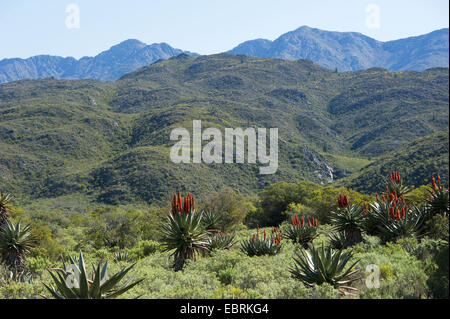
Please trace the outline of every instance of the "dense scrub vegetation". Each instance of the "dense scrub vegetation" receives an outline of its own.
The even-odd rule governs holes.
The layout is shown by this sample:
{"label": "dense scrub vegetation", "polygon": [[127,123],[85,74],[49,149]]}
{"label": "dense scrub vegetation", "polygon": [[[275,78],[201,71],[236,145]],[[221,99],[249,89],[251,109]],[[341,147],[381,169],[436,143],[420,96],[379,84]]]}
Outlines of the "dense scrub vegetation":
{"label": "dense scrub vegetation", "polygon": [[[0,234],[0,247],[3,261],[0,276],[0,298],[29,298],[40,296],[60,298],[75,297],[105,298],[141,296],[145,298],[448,298],[448,281],[449,271],[448,238],[449,190],[440,175],[434,175],[428,187],[413,189],[406,185],[398,172],[393,172],[380,185],[377,196],[364,195],[348,189],[319,186],[311,182],[277,183],[268,186],[255,197],[243,196],[228,188],[205,196],[206,202],[196,201],[193,195],[179,192],[170,200],[171,204],[148,210],[129,209],[115,206],[91,209],[78,213],[58,209],[25,211],[13,205],[13,199],[3,193],[0,197],[0,216],[3,224]],[[78,289],[67,287],[66,278],[71,275],[69,264],[77,265],[82,283]],[[378,282],[374,286],[366,283],[371,280],[373,265],[377,267]],[[97,264],[92,271],[83,265]],[[129,285],[120,283],[125,276]],[[12,247],[23,247],[13,253]]]}

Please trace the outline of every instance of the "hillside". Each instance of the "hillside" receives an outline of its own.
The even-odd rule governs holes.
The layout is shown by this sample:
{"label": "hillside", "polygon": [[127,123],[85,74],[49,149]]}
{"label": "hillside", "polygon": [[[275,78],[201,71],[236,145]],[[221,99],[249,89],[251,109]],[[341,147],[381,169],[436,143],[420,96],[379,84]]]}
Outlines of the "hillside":
{"label": "hillside", "polygon": [[260,39],[247,41],[228,51],[229,53],[268,58],[279,58],[291,60],[304,59],[309,59],[320,65],[332,69],[336,68],[340,71],[347,71],[379,67],[394,71],[402,71],[413,70],[420,71],[435,67],[448,67],[449,51],[449,29],[443,29],[419,36],[385,42],[381,42],[356,32],[332,32],[304,26],[282,35],[274,41]]}
{"label": "hillside", "polygon": [[439,172],[444,182],[449,180],[449,138],[448,131],[430,135],[413,141],[393,152],[381,156],[358,172],[351,176],[339,182],[361,192],[372,193],[380,191],[379,181],[388,176],[392,170],[402,171],[404,183],[416,187],[430,183],[432,175],[436,176]]}
{"label": "hillside", "polygon": [[[102,82],[91,80],[25,80],[0,85],[0,187],[15,193],[23,201],[50,198],[67,200],[72,196],[110,204],[135,202],[154,203],[167,198],[177,187],[188,189],[199,196],[227,185],[242,193],[253,194],[271,182],[306,180],[326,184],[356,172],[376,158],[390,153],[418,138],[448,130],[448,68],[436,68],[421,72],[389,72],[383,69],[337,73],[306,60],[293,61],[256,58],[226,54],[193,57],[183,54],[164,61],[160,61],[127,74],[115,82]],[[201,119],[205,127],[279,127],[279,169],[275,175],[258,175],[258,165],[240,164],[231,165],[173,164],[168,155],[173,142],[168,139],[174,127],[185,127],[190,130],[194,119]],[[436,158],[448,155],[448,141],[446,154],[435,154]]]}

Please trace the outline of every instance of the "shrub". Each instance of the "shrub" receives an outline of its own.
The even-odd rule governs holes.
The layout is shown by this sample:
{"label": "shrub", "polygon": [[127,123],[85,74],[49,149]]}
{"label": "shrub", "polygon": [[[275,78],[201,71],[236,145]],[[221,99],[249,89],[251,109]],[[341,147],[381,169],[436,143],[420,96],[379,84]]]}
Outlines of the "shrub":
{"label": "shrub", "polygon": [[431,274],[427,282],[430,293],[433,298],[442,298],[449,299],[449,247],[448,242],[440,248],[435,256],[434,260],[437,266]]}
{"label": "shrub", "polygon": [[424,225],[423,233],[429,237],[435,239],[439,239],[448,240],[449,238],[449,218],[441,215],[436,215],[432,217],[431,218],[431,219],[425,222],[425,227]]}
{"label": "shrub", "polygon": [[364,243],[360,243],[348,249],[354,254],[354,258],[360,259],[359,266],[363,271],[369,271],[368,266],[373,265],[378,266],[380,271],[379,276],[379,288],[372,288],[367,286],[365,281],[369,279],[370,272],[364,272],[363,280],[355,282],[355,287],[359,288],[359,297],[363,299],[368,298],[381,298],[385,299],[404,298],[422,298],[426,296],[427,289],[426,282],[428,276],[425,271],[423,263],[414,256],[406,251],[400,244],[387,243],[386,245],[382,245],[371,247]]}
{"label": "shrub", "polygon": [[218,277],[221,283],[225,285],[229,285],[233,283],[232,282],[234,274],[234,269],[232,268],[225,268],[227,269],[223,269],[218,272]]}
{"label": "shrub", "polygon": [[212,193],[202,200],[200,206],[201,210],[208,212],[214,212],[221,217],[215,222],[215,226],[224,232],[230,230],[235,225],[242,223],[246,215],[249,206],[244,205],[244,198],[235,192],[230,187],[225,187],[219,191]]}

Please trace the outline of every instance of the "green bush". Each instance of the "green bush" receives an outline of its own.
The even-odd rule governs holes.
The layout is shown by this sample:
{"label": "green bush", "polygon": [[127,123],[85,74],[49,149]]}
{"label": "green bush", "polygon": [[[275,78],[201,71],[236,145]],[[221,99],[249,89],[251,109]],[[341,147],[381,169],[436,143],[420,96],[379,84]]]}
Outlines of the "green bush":
{"label": "green bush", "polygon": [[229,187],[225,187],[219,191],[210,194],[201,200],[200,205],[200,211],[214,212],[220,216],[220,220],[216,221],[216,226],[222,231],[229,231],[234,225],[238,225],[242,223],[245,217],[247,212],[251,207],[250,203],[246,203],[243,196],[239,195]]}

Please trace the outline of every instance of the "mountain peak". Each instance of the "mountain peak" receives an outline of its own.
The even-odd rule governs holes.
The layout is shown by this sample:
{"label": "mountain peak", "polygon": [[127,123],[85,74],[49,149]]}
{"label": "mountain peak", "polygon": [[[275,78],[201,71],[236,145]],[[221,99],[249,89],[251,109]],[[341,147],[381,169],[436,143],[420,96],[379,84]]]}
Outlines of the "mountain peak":
{"label": "mountain peak", "polygon": [[332,69],[336,68],[340,71],[348,71],[380,67],[394,71],[401,71],[414,70],[421,71],[433,67],[448,67],[449,50],[448,37],[448,28],[439,30],[423,35],[415,37],[386,42],[379,41],[357,32],[348,32],[326,31],[304,25],[292,31],[285,33],[273,41],[261,39],[243,42],[228,53],[268,58],[278,58],[290,60],[309,59],[322,66]]}

